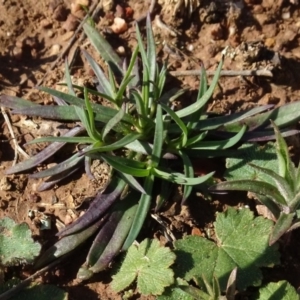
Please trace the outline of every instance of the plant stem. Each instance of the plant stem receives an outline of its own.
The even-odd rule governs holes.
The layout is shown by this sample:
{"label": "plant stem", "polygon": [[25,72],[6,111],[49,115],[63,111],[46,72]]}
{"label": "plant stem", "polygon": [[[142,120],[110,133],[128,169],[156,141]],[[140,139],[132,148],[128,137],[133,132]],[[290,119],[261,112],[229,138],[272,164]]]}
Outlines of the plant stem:
{"label": "plant stem", "polygon": [[[273,73],[269,70],[223,70],[220,72],[220,76],[256,76],[273,77]],[[169,71],[170,75],[177,77],[184,76],[200,76],[201,74],[201,70],[187,70],[183,71]],[[207,75],[214,75],[216,71],[206,71]]]}

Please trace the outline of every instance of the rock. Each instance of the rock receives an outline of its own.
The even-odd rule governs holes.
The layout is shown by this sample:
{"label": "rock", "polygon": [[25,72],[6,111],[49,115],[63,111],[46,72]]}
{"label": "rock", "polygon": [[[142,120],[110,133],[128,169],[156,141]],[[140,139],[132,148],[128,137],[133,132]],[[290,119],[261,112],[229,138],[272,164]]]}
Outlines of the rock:
{"label": "rock", "polygon": [[14,47],[12,51],[12,54],[16,60],[21,60],[23,55],[23,51],[22,48],[16,47]]}
{"label": "rock", "polygon": [[116,50],[117,53],[121,55],[125,55],[126,52],[124,47],[123,46],[119,46]]}
{"label": "rock", "polygon": [[52,17],[56,20],[60,22],[65,21],[67,18],[68,12],[64,5],[61,4],[57,6],[53,13]]}
{"label": "rock", "polygon": [[125,20],[121,18],[116,17],[115,19],[114,17],[114,22],[112,26],[111,27],[112,31],[117,34],[120,34],[124,32],[128,29],[128,26]]}
{"label": "rock", "polygon": [[57,55],[59,52],[61,48],[61,45],[57,44],[53,44],[55,45],[52,45],[50,52],[51,57],[53,55]]}
{"label": "rock", "polygon": [[46,37],[52,38],[54,36],[54,32],[52,30],[48,30],[46,34],[48,36]]}
{"label": "rock", "polygon": [[78,25],[78,23],[79,23],[77,19],[74,15],[70,14],[69,14],[66,21],[65,22],[62,27],[63,28],[67,31],[75,31]]}

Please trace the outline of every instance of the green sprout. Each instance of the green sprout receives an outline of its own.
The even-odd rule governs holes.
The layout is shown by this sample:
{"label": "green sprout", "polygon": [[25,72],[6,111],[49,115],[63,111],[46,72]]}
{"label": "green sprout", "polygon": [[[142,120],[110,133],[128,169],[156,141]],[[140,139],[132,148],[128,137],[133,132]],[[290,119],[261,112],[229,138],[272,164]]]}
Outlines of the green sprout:
{"label": "green sprout", "polygon": [[270,210],[276,219],[276,223],[274,227],[269,241],[270,245],[274,244],[282,235],[295,229],[300,226],[299,210],[300,206],[300,165],[296,168],[290,157],[288,147],[278,128],[273,121],[271,121],[276,135],[276,150],[278,166],[278,173],[277,173],[270,169],[261,167],[254,164],[248,163],[252,168],[272,179],[273,183],[261,180],[246,179],[229,181],[221,183],[211,187],[210,190],[215,192],[217,191],[234,190],[249,191],[255,194],[258,200]]}
{"label": "green sprout", "polygon": [[[49,178],[39,187],[39,191],[47,189],[75,172],[84,164],[87,174],[91,175],[90,166],[92,159],[99,159],[111,165],[111,177],[104,192],[99,192],[84,215],[58,233],[60,240],[43,254],[35,265],[37,269],[73,250],[90,237],[98,232],[85,264],[86,276],[80,274],[81,279],[89,278],[92,273],[104,270],[118,252],[128,249],[137,237],[153,204],[155,196],[159,193],[159,199],[154,210],[159,210],[167,199],[171,185],[175,184],[183,186],[182,203],[191,195],[193,186],[202,184],[213,176],[213,172],[199,177],[194,176],[193,158],[226,155],[227,151],[241,141],[268,140],[274,137],[267,120],[274,119],[279,127],[285,127],[299,119],[297,112],[300,103],[294,103],[271,110],[271,105],[254,108],[248,111],[224,116],[210,116],[206,111],[206,105],[211,98],[218,81],[223,62],[223,56],[210,85],[203,67],[198,94],[194,102],[190,105],[178,110],[173,106],[174,100],[178,100],[185,91],[178,89],[166,90],[167,62],[160,67],[157,63],[155,40],[152,29],[149,15],[146,24],[146,49],[143,44],[142,34],[136,24],[137,43],[127,67],[105,39],[89,24],[84,24],[84,30],[92,44],[107,64],[108,77],[89,54],[83,50],[84,55],[98,79],[97,90],[72,85],[70,74],[66,63],[66,82],[69,92],[65,93],[45,87],[38,88],[52,95],[59,105],[42,106],[20,98],[2,95],[0,102],[2,106],[12,108],[14,113],[66,121],[81,121],[81,126],[77,126],[61,137],[43,137],[30,143],[51,142],[51,144],[35,156],[10,168],[6,173],[11,174],[25,171],[39,165],[62,148],[67,143],[78,143],[77,152],[64,161],[51,168],[29,175],[33,178]],[[90,100],[91,95],[107,100],[111,106],[103,106]],[[161,193],[154,192],[155,181],[161,185]],[[292,130],[285,130],[285,135],[296,133]],[[140,70],[137,57],[141,57],[142,65]],[[83,93],[83,99],[77,96],[77,92]]]}

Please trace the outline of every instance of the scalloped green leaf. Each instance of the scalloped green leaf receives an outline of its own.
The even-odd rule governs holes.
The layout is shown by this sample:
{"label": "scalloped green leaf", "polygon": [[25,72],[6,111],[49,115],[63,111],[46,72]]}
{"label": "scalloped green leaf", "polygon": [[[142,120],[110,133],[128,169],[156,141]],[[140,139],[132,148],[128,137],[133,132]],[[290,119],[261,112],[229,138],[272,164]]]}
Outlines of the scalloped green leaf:
{"label": "scalloped green leaf", "polygon": [[113,280],[111,286],[116,292],[120,292],[133,283],[136,278],[137,282],[137,287],[140,293],[144,295],[159,295],[163,293],[165,287],[170,286],[174,281],[174,276],[173,272],[169,267],[174,263],[175,255],[169,248],[160,246],[158,241],[146,239],[141,243],[139,245],[133,244],[128,250],[119,272],[113,276]]}
{"label": "scalloped green leaf", "polygon": [[249,209],[245,209],[238,211],[230,207],[226,212],[218,214],[215,224],[216,243],[201,237],[195,236],[191,236],[175,242],[177,261],[179,262],[175,266],[175,275],[189,281],[195,276],[200,276],[204,275],[208,282],[212,282],[214,274],[217,277],[220,283],[221,290],[225,290],[229,275],[232,270],[237,266],[237,288],[242,291],[249,286],[257,286],[261,284],[262,276],[259,267],[269,267],[279,263],[279,253],[275,246],[269,247],[269,238],[272,228],[273,222],[262,217],[254,218],[253,214]]}
{"label": "scalloped green leaf", "polygon": [[[48,284],[40,284],[38,285],[34,283],[30,286],[20,291],[10,299],[19,300],[47,300],[51,299],[60,300],[67,300],[68,298],[68,293],[61,289],[56,286]],[[14,278],[10,280],[1,285],[0,290],[0,294],[1,294],[8,291],[14,287],[22,281],[16,278]]]}
{"label": "scalloped green leaf", "polygon": [[182,287],[187,287],[189,286],[187,282],[179,278],[177,278],[175,284],[167,288],[163,294],[157,297],[157,300],[179,300],[177,299],[184,300],[195,300],[195,298],[183,290],[182,291]]}
{"label": "scalloped green leaf", "polygon": [[16,224],[11,218],[6,217],[0,220],[0,264],[5,266],[12,265],[17,265],[20,263],[32,263],[35,258],[39,255],[42,246],[38,243],[33,241],[29,227],[26,223]]}
{"label": "scalloped green leaf", "polygon": [[224,176],[227,180],[239,180],[243,179],[258,180],[266,182],[274,185],[274,180],[269,176],[263,172],[250,166],[249,163],[250,163],[259,167],[269,169],[277,173],[278,171],[278,164],[275,146],[274,147],[274,143],[267,143],[264,147],[260,146],[256,144],[245,144],[239,148],[240,152],[239,158],[226,158],[226,167],[227,169]]}
{"label": "scalloped green leaf", "polygon": [[300,298],[299,294],[297,294],[297,292],[293,286],[286,281],[282,281],[276,282],[272,282],[268,284],[264,287],[260,288],[259,293],[259,300],[269,299],[276,300],[283,300],[281,299],[288,300],[299,300]]}

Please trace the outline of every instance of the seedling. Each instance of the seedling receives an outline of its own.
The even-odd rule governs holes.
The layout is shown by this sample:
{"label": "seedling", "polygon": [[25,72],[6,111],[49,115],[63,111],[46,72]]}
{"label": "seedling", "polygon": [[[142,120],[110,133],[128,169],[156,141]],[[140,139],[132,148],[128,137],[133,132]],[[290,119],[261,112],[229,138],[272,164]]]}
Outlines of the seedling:
{"label": "seedling", "polygon": [[[68,121],[81,121],[81,126],[72,128],[64,137],[45,137],[32,142],[53,142],[48,147],[35,156],[10,168],[6,174],[12,174],[30,169],[40,164],[53,155],[66,143],[78,143],[78,151],[66,160],[49,169],[29,175],[33,178],[49,178],[40,186],[39,191],[49,188],[79,169],[85,163],[86,172],[91,176],[90,165],[92,159],[99,159],[109,164],[112,170],[109,183],[104,192],[99,193],[85,214],[58,234],[61,239],[38,260],[36,267],[38,268],[73,250],[90,236],[99,232],[84,266],[87,271],[85,275],[79,274],[82,279],[91,277],[91,273],[103,270],[120,250],[127,250],[137,237],[143,225],[155,197],[153,186],[156,179],[162,188],[160,199],[154,210],[159,210],[168,197],[166,192],[172,184],[183,185],[183,202],[190,196],[193,186],[201,184],[213,176],[213,172],[200,177],[195,176],[192,163],[193,157],[209,157],[228,154],[229,149],[242,140],[268,139],[273,138],[267,120],[273,118],[280,127],[285,127],[299,119],[298,111],[300,104],[295,102],[283,107],[271,110],[272,106],[268,105],[232,115],[212,117],[204,110],[217,84],[223,61],[223,56],[209,87],[203,66],[198,94],[193,104],[178,110],[171,104],[183,94],[183,90],[166,90],[167,63],[159,67],[157,63],[155,41],[152,30],[150,17],[148,17],[146,27],[147,48],[144,48],[142,37],[138,25],[136,29],[138,42],[127,67],[108,43],[92,26],[85,24],[84,29],[92,44],[108,65],[108,77],[87,52],[82,51],[98,79],[97,91],[73,85],[68,68],[66,63],[66,82],[69,92],[65,93],[45,87],[39,89],[52,95],[59,105],[42,106],[23,99],[3,95],[0,102],[2,106],[12,108],[14,113]],[[111,107],[102,106],[89,100],[91,94],[110,102]],[[139,71],[137,60],[141,56],[142,66]],[[77,90],[83,93],[83,99],[77,96]],[[95,250],[101,241],[100,251]],[[287,135],[296,131],[286,131]],[[123,195],[125,187],[129,191]]]}
{"label": "seedling", "polygon": [[277,126],[271,121],[275,132],[276,140],[276,149],[278,168],[278,173],[271,169],[262,167],[249,163],[250,166],[259,173],[267,175],[272,181],[271,183],[266,181],[250,179],[236,180],[224,182],[210,187],[210,191],[218,192],[228,190],[237,190],[248,191],[254,193],[257,199],[270,210],[276,219],[276,223],[274,227],[269,241],[270,245],[274,244],[282,235],[295,229],[300,226],[299,210],[300,202],[300,164],[296,168],[290,157],[288,147]]}

